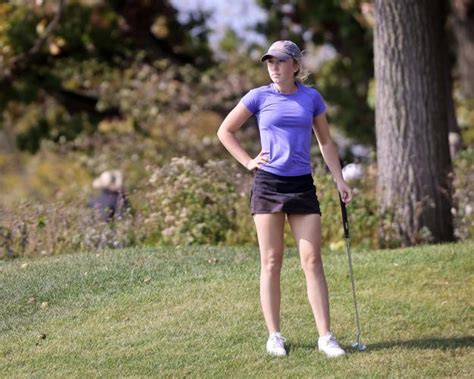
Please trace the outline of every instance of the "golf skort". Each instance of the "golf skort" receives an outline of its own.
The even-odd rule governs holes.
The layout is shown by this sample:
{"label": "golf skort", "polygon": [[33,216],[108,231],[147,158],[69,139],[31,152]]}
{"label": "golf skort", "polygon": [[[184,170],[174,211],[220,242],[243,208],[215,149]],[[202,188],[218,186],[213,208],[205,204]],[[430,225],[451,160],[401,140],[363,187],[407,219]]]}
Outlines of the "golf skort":
{"label": "golf skort", "polygon": [[251,214],[272,213],[281,212],[289,214],[321,214],[319,203],[316,193],[316,188],[311,174],[299,176],[281,176],[258,169],[254,173],[254,179],[251,194]]}

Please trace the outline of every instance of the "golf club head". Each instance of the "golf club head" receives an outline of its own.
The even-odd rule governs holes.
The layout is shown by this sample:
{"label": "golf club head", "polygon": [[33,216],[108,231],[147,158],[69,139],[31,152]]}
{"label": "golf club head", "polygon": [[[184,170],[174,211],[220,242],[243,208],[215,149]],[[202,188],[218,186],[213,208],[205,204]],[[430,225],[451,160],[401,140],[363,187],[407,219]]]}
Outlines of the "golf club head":
{"label": "golf club head", "polygon": [[366,350],[366,345],[363,345],[365,344],[358,342],[356,342],[352,344],[352,348],[356,349],[357,350],[362,351]]}

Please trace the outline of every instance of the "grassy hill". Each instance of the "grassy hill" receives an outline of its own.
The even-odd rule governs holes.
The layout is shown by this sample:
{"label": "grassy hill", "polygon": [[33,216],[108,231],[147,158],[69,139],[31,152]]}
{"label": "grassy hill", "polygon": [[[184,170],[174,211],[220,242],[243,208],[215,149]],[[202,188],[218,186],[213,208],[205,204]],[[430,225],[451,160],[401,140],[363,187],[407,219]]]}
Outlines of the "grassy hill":
{"label": "grassy hill", "polygon": [[305,291],[304,277],[294,248],[286,252],[282,278],[282,331],[288,340],[289,356],[282,359],[267,357],[264,347],[267,335],[260,310],[258,294],[258,252],[256,248],[226,248],[210,247],[147,249],[132,249],[61,256],[41,259],[0,262],[0,377],[33,377],[149,376],[158,377],[389,377],[470,377],[474,374],[473,263],[474,242],[381,251],[352,251],[362,327],[362,341],[368,345],[367,352],[352,352],[349,347],[355,338],[354,315],[346,252],[324,252],[324,261],[330,290],[332,329],[350,353],[342,359],[329,360],[315,350],[316,333]]}

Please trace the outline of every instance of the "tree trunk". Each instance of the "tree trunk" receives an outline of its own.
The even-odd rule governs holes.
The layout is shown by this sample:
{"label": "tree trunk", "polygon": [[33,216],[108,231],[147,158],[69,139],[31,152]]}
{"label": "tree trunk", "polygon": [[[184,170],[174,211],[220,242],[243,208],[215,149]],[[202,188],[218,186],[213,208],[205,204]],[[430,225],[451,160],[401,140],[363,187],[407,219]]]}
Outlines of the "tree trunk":
{"label": "tree trunk", "polygon": [[460,77],[462,83],[464,95],[469,98],[474,97],[474,0],[452,0],[452,16],[454,33],[456,37],[457,45],[457,59]]}
{"label": "tree trunk", "polygon": [[445,78],[445,34],[444,25],[445,15],[444,2],[440,0],[422,0],[418,1],[402,0],[375,0],[375,37],[374,41],[376,92],[376,123],[378,174],[378,193],[383,223],[382,232],[382,243],[397,241],[403,245],[411,245],[423,242],[453,241],[453,229],[451,209],[452,202],[450,177],[451,163],[448,142],[448,116],[447,111],[448,91]]}

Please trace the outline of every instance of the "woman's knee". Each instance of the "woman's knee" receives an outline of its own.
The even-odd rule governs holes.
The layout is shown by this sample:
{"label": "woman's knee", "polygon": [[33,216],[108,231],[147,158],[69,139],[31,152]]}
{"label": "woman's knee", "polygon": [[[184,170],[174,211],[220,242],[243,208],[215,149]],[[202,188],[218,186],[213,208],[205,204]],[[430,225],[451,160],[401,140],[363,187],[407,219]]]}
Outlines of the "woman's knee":
{"label": "woman's knee", "polygon": [[263,253],[261,259],[261,268],[265,273],[270,274],[279,274],[282,266],[282,262],[283,252],[279,250],[269,250],[264,252]]}
{"label": "woman's knee", "polygon": [[312,252],[307,252],[301,253],[301,265],[304,271],[307,272],[307,271],[312,272],[317,271],[322,269],[322,262],[321,255],[319,251],[310,251]]}

